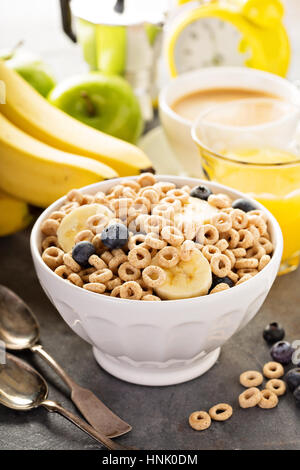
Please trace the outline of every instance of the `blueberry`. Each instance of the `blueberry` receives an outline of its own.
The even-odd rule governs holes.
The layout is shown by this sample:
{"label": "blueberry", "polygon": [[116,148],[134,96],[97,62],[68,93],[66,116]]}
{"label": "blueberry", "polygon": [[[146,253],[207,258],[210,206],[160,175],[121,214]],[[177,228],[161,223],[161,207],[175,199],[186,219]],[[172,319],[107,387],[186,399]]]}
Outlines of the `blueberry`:
{"label": "blueberry", "polygon": [[278,322],[273,322],[266,326],[263,332],[263,337],[268,343],[272,344],[277,342],[283,340],[283,339],[285,335],[285,331],[280,324],[276,323]]}
{"label": "blueberry", "polygon": [[250,211],[255,210],[258,208],[252,202],[246,199],[238,199],[233,202],[232,207],[236,209],[239,209],[245,212],[249,212]]}
{"label": "blueberry", "polygon": [[104,245],[110,249],[114,249],[119,248],[126,244],[128,240],[129,235],[127,227],[123,224],[117,223],[116,224],[112,224],[107,227],[102,231],[101,235],[101,239]]}
{"label": "blueberry", "polygon": [[294,350],[291,346],[289,342],[285,341],[279,341],[273,345],[270,352],[271,356],[274,360],[275,361],[285,365],[290,363]]}
{"label": "blueberry", "polygon": [[294,390],[293,394],[296,404],[296,405],[300,407],[300,386],[299,386]]}
{"label": "blueberry", "polygon": [[85,267],[89,265],[88,260],[90,256],[96,253],[96,252],[95,248],[93,244],[87,241],[84,241],[77,243],[74,247],[72,251],[72,256],[75,261],[81,266]]}
{"label": "blueberry", "polygon": [[226,283],[229,287],[233,287],[234,283],[233,282],[229,277],[218,277],[214,274],[213,273],[212,280],[212,284],[210,290],[211,290],[219,284],[222,283]]}
{"label": "blueberry", "polygon": [[208,198],[212,193],[212,191],[207,187],[203,185],[201,185],[192,189],[191,193],[190,191],[190,196],[198,198],[202,200],[207,200]]}
{"label": "blueberry", "polygon": [[285,380],[289,387],[291,391],[293,391],[298,387],[300,386],[300,368],[292,368],[294,369],[290,369],[285,376]]}

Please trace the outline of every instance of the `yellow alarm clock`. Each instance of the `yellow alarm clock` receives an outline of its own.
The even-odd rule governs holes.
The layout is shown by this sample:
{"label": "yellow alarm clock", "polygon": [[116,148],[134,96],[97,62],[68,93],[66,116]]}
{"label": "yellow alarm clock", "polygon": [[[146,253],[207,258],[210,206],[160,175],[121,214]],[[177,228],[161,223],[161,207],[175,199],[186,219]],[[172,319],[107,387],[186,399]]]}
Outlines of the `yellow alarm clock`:
{"label": "yellow alarm clock", "polygon": [[167,61],[171,76],[204,67],[215,66],[246,66],[263,70],[283,76],[287,74],[291,54],[288,36],[283,24],[284,8],[279,0],[208,0],[196,1],[178,0],[181,5],[167,27],[166,42]]}

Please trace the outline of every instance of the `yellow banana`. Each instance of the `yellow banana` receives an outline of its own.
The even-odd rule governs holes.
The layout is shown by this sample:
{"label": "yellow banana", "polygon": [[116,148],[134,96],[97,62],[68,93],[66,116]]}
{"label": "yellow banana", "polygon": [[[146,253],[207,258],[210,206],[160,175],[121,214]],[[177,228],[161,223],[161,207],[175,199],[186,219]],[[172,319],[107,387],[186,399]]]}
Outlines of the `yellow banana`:
{"label": "yellow banana", "polygon": [[78,121],[52,105],[39,94],[14,71],[10,69],[0,59],[0,81],[4,82],[6,89],[6,103],[0,106],[0,111],[14,124],[37,139],[64,151],[93,158],[110,166],[121,176],[135,175],[147,170],[151,170],[152,164],[142,150],[133,145],[103,133]]}
{"label": "yellow banana", "polygon": [[29,212],[27,204],[23,201],[12,197],[6,193],[0,190],[0,236],[6,236],[16,232],[25,228],[30,222],[32,218]]}
{"label": "yellow banana", "polygon": [[45,208],[55,200],[68,192],[71,188],[75,188],[118,176],[116,172],[108,166],[89,158],[73,155],[51,147],[33,138],[15,126],[0,113],[0,188],[8,193],[29,203]]}

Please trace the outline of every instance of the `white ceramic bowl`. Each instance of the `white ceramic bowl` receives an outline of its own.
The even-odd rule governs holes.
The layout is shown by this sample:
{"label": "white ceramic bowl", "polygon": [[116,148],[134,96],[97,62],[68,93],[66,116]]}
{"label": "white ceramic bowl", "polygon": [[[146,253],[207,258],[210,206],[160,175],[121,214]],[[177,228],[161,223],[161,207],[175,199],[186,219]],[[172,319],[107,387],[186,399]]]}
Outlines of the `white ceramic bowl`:
{"label": "white ceramic bowl", "polygon": [[[41,258],[41,223],[63,203],[63,197],[45,210],[34,225],[31,236],[31,247],[34,264],[40,282],[47,295],[69,326],[80,336],[91,344],[97,361],[102,367],[113,375],[126,381],[144,385],[168,385],[187,381],[203,374],[215,363],[219,355],[221,346],[236,332],[246,325],[260,309],[275,279],[281,259],[283,243],[280,227],[272,215],[267,210],[271,235],[275,248],[272,259],[264,269],[249,281],[217,294],[188,299],[157,302],[145,302],[115,298],[93,293],[66,282],[51,271]],[[223,192],[235,199],[244,196],[238,192],[221,185],[196,179],[167,176],[159,176],[157,180],[167,180],[177,184],[194,186],[202,183],[207,185],[215,192]],[[113,180],[95,184],[82,189],[86,193],[92,194],[100,190],[105,191],[117,184],[119,180]],[[257,202],[257,207],[263,207]]]}

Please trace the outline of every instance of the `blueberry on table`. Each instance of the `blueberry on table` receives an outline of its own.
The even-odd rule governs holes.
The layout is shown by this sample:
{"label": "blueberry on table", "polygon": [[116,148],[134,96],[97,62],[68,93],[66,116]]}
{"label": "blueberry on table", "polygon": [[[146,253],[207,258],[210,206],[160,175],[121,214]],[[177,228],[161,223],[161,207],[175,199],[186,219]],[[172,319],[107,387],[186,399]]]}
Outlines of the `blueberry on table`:
{"label": "blueberry on table", "polygon": [[198,198],[202,200],[207,200],[208,198],[212,193],[212,191],[207,187],[203,185],[201,185],[196,187],[191,190],[190,195],[192,197]]}
{"label": "blueberry on table", "polygon": [[250,211],[255,210],[258,208],[252,202],[246,199],[238,199],[233,202],[232,207],[235,209],[239,209],[245,212],[249,212]]}
{"label": "blueberry on table", "polygon": [[223,283],[227,284],[229,287],[233,287],[234,285],[233,281],[228,277],[219,277],[214,274],[212,276],[212,284],[210,290],[211,290],[218,285],[218,284]]}
{"label": "blueberry on table", "polygon": [[298,387],[300,386],[300,368],[292,368],[294,369],[290,369],[285,376],[285,380],[291,391],[293,391]]}
{"label": "blueberry on table", "polygon": [[277,342],[283,340],[283,339],[285,335],[285,331],[282,326],[278,323],[277,322],[273,322],[268,325],[265,328],[263,332],[263,337],[268,343],[272,344]]}
{"label": "blueberry on table", "polygon": [[296,405],[300,407],[300,386],[299,386],[294,390],[293,394],[296,404]]}
{"label": "blueberry on table", "polygon": [[294,350],[291,346],[289,342],[285,341],[279,341],[272,346],[270,353],[273,360],[282,364],[286,365],[290,363],[291,361]]}
{"label": "blueberry on table", "polygon": [[124,224],[116,223],[117,224],[112,224],[107,227],[102,231],[101,235],[101,239],[104,245],[110,249],[114,249],[119,248],[123,246],[127,243],[129,235],[128,229]]}
{"label": "blueberry on table", "polygon": [[89,265],[88,261],[91,255],[95,254],[96,252],[94,245],[90,242],[86,241],[81,241],[75,245],[72,251],[72,256],[75,261],[81,266],[85,267]]}

